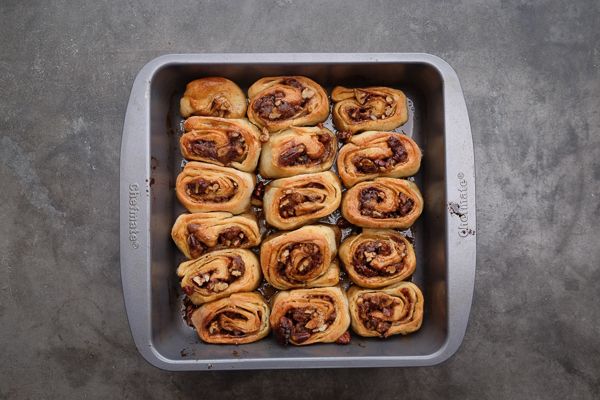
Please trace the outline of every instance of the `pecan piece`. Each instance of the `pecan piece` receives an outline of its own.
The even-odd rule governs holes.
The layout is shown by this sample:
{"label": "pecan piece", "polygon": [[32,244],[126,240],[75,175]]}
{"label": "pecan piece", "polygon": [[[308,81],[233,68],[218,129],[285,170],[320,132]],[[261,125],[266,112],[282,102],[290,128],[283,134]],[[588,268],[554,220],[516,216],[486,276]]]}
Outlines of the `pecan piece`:
{"label": "pecan piece", "polygon": [[329,135],[323,134],[325,135],[319,135],[318,138],[319,142],[323,143],[325,145],[329,144],[331,141],[331,137]]}
{"label": "pecan piece", "polygon": [[262,129],[262,133],[259,138],[261,142],[265,143],[266,142],[269,140],[270,136],[268,129],[264,128]]}
{"label": "pecan piece", "polygon": [[340,131],[342,132],[337,132],[336,137],[337,135],[337,138],[344,141],[350,139],[352,136],[352,132],[350,131]]}
{"label": "pecan piece", "polygon": [[284,316],[282,316],[279,322],[279,326],[275,329],[277,337],[280,343],[287,346],[289,339],[295,332],[294,325],[292,321]]}
{"label": "pecan piece", "polygon": [[253,192],[252,196],[256,199],[262,201],[263,196],[264,194],[265,186],[264,182],[259,182],[256,186],[254,191]]}
{"label": "pecan piece", "polygon": [[346,331],[345,333],[336,340],[336,343],[344,345],[350,343],[351,336],[349,331]]}
{"label": "pecan piece", "polygon": [[352,225],[345,219],[341,217],[341,218],[337,220],[336,224],[339,228],[343,229],[346,228],[350,228]]}
{"label": "pecan piece", "polygon": [[310,332],[306,331],[301,331],[299,332],[295,332],[293,336],[292,335],[293,340],[297,343],[301,343],[309,339],[311,335]]}
{"label": "pecan piece", "polygon": [[283,166],[287,166],[295,163],[298,158],[302,155],[306,153],[306,146],[302,144],[294,146],[286,150],[279,158],[279,163]]}
{"label": "pecan piece", "polygon": [[388,146],[389,146],[393,153],[392,159],[396,162],[401,163],[405,162],[408,158],[408,154],[405,148],[397,137],[393,136],[390,136],[387,142]]}

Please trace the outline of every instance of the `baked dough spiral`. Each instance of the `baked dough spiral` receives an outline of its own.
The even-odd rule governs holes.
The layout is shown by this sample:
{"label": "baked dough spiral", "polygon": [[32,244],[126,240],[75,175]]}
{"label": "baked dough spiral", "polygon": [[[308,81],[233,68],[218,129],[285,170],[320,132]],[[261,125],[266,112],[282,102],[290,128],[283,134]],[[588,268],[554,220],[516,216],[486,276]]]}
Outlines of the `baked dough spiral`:
{"label": "baked dough spiral", "polygon": [[193,161],[186,164],[183,170],[179,175],[176,182],[177,196],[182,205],[191,212],[227,211],[236,214],[244,213],[249,210],[253,191],[256,184],[256,178],[254,174],[239,171],[235,169],[211,164]]}
{"label": "baked dough spiral", "polygon": [[336,210],[340,205],[342,189],[340,181],[336,174],[330,171],[320,173],[301,175],[276,180],[271,182],[266,186],[263,200],[265,219],[271,225],[282,230],[289,230],[315,222],[320,218],[327,216]]}
{"label": "baked dough spiral", "polygon": [[317,225],[315,226],[305,226],[293,231],[276,233],[268,237],[262,242],[260,255],[262,270],[266,280],[274,287],[278,289],[287,289],[332,286],[338,283],[340,270],[336,257],[341,236],[341,230],[335,226]]}
{"label": "baked dough spiral", "polygon": [[189,117],[184,124],[185,133],[180,140],[180,145],[183,157],[189,160],[200,161],[227,167],[232,167],[245,172],[254,172],[258,163],[261,151],[260,131],[246,119],[230,119],[211,117]]}
{"label": "baked dough spiral", "polygon": [[367,288],[380,288],[404,280],[413,274],[416,266],[416,259],[413,247],[404,236],[395,230],[387,229],[374,229],[364,228],[361,234],[348,237],[342,244],[340,248],[340,258],[351,280],[357,285]]}
{"label": "baked dough spiral", "polygon": [[193,303],[198,305],[226,297],[237,292],[247,292],[256,290],[260,283],[262,276],[258,259],[250,250],[242,249],[227,249],[210,252],[194,260],[184,262],[178,267],[177,274],[182,279],[180,284],[184,292]]}
{"label": "baked dough spiral", "polygon": [[247,292],[243,293],[235,293],[228,297],[205,304],[198,308],[192,315],[191,319],[193,324],[196,328],[201,339],[207,343],[228,344],[241,344],[254,342],[263,338],[270,332],[270,312],[268,304],[262,295],[256,292]]}
{"label": "baked dough spiral", "polygon": [[338,172],[346,188],[351,187],[357,183],[379,177],[403,178],[413,175],[420,169],[421,151],[415,142],[404,134],[393,132],[368,131],[351,137],[348,143],[341,147],[337,161]]}
{"label": "baked dough spiral", "polygon": [[186,118],[193,115],[218,117],[225,118],[242,118],[246,115],[247,105],[245,96],[242,90],[233,82],[227,79],[218,77],[210,77],[192,81],[188,83],[183,97],[180,102],[180,110],[182,117]]}
{"label": "baked dough spiral", "polygon": [[210,213],[195,213],[191,214],[185,213],[179,216],[172,229],[172,237],[178,248],[190,259],[198,258],[209,250],[232,248],[248,248],[260,245],[261,237],[256,217],[252,214],[233,215],[227,212],[212,212]]}
{"label": "baked dough spiral", "polygon": [[331,98],[334,103],[333,112],[333,121],[338,130],[354,133],[371,130],[390,131],[408,122],[408,111],[406,97],[402,91],[385,87],[375,87],[351,89],[339,86],[332,91]]}
{"label": "baked dough spiral", "polygon": [[415,183],[406,180],[391,178],[378,178],[373,181],[361,182],[345,192],[342,201],[341,213],[344,218],[354,225],[367,228],[385,228],[408,229],[422,213],[423,207],[423,199]]}
{"label": "baked dough spiral", "polygon": [[261,79],[253,84],[248,91],[250,102],[248,108],[248,119],[260,128],[264,128],[269,132],[276,132],[290,126],[302,126],[315,125],[325,121],[329,115],[329,100],[326,92],[320,85],[308,78],[300,76],[284,76],[280,77],[269,77]]}
{"label": "baked dough spiral", "polygon": [[271,137],[263,146],[263,154],[260,161],[260,175],[266,178],[280,178],[294,176],[299,174],[316,173],[329,170],[333,164],[337,153],[338,144],[335,136],[329,129],[318,127],[291,127]]}
{"label": "baked dough spiral", "polygon": [[319,342],[326,343],[334,342],[347,332],[350,322],[350,316],[348,310],[348,303],[345,290],[338,286],[331,287],[310,289],[301,289],[279,292],[271,300],[271,324],[280,342],[285,345],[289,343],[296,345],[305,345]]}
{"label": "baked dough spiral", "polygon": [[422,293],[416,285],[410,282],[399,282],[386,288],[377,290],[373,289],[363,289],[357,286],[352,286],[348,292],[349,304],[353,331],[359,335],[366,337],[387,337],[398,334],[406,334],[418,330],[422,325],[424,302]]}

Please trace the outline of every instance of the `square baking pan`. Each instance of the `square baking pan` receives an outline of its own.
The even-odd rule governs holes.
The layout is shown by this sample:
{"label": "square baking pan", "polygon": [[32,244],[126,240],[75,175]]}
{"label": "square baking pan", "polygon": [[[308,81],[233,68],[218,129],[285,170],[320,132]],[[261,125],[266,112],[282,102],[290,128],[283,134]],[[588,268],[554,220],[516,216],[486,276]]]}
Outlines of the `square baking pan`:
{"label": "square baking pan", "polygon": [[[120,182],[121,211],[120,218],[121,273],[127,314],[134,341],[142,356],[153,365],[166,370],[184,370],[381,367],[424,366],[440,363],[454,354],[462,342],[468,322],[473,292],[476,263],[475,176],[471,131],[465,102],[457,74],[447,63],[435,56],[426,54],[202,54],[168,55],[153,59],[139,72],[133,86],[126,114],[121,149]],[[177,201],[174,182],[182,167],[179,139],[182,130],[178,104],[188,82],[204,77],[219,76],[235,81],[246,93],[248,87],[262,77],[300,74],[315,80],[329,92],[337,85],[349,87],[387,86],[403,90],[407,96],[410,113],[410,121],[396,130],[411,136],[423,151],[421,170],[413,178],[423,194],[425,206],[423,214],[410,232],[417,256],[417,269],[411,280],[423,290],[425,302],[424,320],[420,330],[405,336],[399,335],[384,339],[359,337],[353,333],[350,345],[322,344],[282,347],[272,334],[258,342],[236,346],[204,344],[182,318],[182,295],[175,269],[184,258],[169,236],[174,221],[184,210]]]}

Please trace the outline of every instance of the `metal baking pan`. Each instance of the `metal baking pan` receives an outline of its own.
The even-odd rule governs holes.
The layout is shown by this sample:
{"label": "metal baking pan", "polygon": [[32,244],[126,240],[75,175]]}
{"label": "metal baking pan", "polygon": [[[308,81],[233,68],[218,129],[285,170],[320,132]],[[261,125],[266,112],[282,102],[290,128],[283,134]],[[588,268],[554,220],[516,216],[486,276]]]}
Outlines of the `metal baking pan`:
{"label": "metal baking pan", "polygon": [[[442,362],[454,354],[462,342],[468,321],[473,293],[476,261],[475,210],[475,174],[471,131],[465,102],[457,74],[445,61],[429,54],[190,54],[162,56],[151,61],[140,71],[134,83],[127,109],[122,140],[120,174],[121,222],[121,272],[126,308],[134,341],[142,356],[153,365],[166,370],[203,370],[428,366]],[[425,210],[412,231],[418,263],[412,280],[422,289],[425,300],[424,322],[420,330],[406,336],[393,336],[387,339],[353,337],[349,345],[324,344],[282,347],[272,335],[255,343],[236,346],[204,344],[182,318],[180,290],[175,270],[183,258],[171,239],[170,230],[176,218],[183,210],[175,195],[174,182],[183,165],[178,143],[181,127],[179,101],[188,82],[202,77],[221,76],[236,82],[245,91],[254,82],[264,76],[299,75],[310,77],[330,91],[336,84],[348,87],[387,86],[403,90],[409,100],[411,118],[408,124],[398,129],[412,137],[423,150],[422,168],[414,178],[425,199]]]}

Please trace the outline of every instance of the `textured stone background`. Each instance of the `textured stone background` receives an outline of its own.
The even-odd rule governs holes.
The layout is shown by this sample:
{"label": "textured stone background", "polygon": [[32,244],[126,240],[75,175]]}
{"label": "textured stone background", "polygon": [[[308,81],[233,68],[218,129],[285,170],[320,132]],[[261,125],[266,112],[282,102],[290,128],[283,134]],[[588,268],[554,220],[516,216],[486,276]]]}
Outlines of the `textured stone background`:
{"label": "textured stone background", "polygon": [[[8,398],[240,398],[269,398],[285,394],[290,398],[449,398],[453,399],[568,398],[595,399],[600,398],[600,245],[600,155],[599,2],[591,0],[558,1],[330,1],[242,1],[119,2],[13,1],[0,1],[0,353],[0,397]],[[478,250],[476,286],[469,326],[462,346],[452,358],[436,367],[393,369],[172,373],[155,369],[139,356],[128,328],[120,283],[118,198],[120,136],[129,93],[136,74],[150,60],[162,54],[219,52],[428,52],[445,59],[459,74],[470,115],[477,167]]]}

